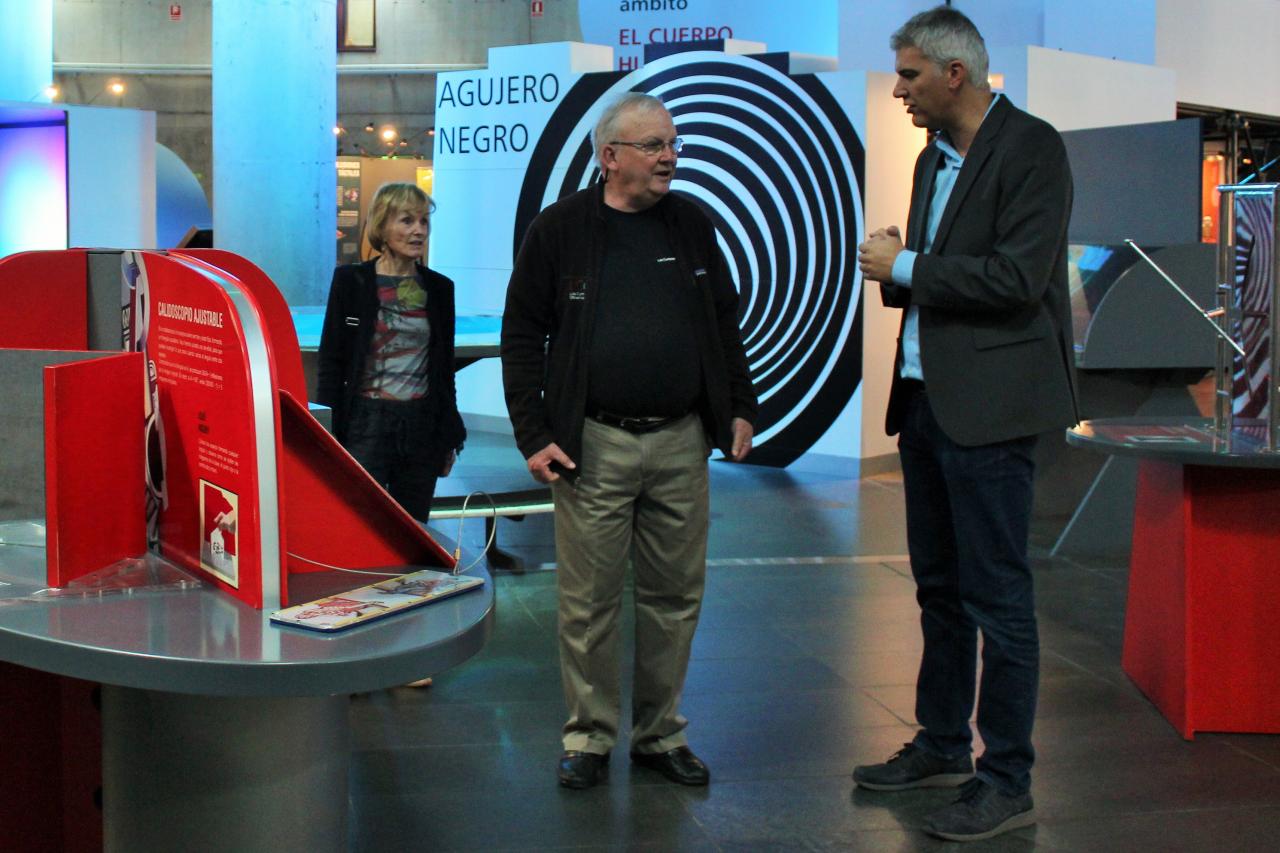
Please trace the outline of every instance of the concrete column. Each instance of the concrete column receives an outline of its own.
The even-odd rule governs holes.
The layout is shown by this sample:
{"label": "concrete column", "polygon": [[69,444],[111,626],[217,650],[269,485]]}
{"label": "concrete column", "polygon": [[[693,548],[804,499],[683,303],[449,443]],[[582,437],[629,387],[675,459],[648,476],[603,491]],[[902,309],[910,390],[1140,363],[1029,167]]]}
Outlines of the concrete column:
{"label": "concrete column", "polygon": [[269,275],[292,305],[323,305],[336,256],[335,145],[332,129],[336,114],[336,0],[218,0],[213,7],[213,216],[215,245],[247,257]]}
{"label": "concrete column", "polygon": [[52,81],[52,0],[23,0],[23,2],[4,3],[3,22],[0,26],[0,100],[48,103],[44,90]]}

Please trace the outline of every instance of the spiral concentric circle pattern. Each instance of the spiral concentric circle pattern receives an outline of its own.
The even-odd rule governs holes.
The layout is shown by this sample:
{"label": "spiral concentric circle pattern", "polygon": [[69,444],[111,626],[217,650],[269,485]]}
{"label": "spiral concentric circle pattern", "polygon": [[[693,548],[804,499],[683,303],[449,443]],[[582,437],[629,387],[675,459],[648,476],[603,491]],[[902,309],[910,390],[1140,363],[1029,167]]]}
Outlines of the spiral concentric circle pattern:
{"label": "spiral concentric circle pattern", "polygon": [[661,58],[629,73],[585,74],[564,97],[535,146],[517,208],[514,243],[517,250],[529,223],[543,207],[600,179],[589,136],[600,106],[627,91],[647,92],[664,100],[685,143],[671,188],[696,200],[713,220],[720,248],[740,289],[740,320],[752,375],[761,406],[753,461],[786,466],[822,437],[849,403],[861,378],[860,274],[856,262],[856,246],[863,231],[862,191],[863,147],[847,115],[825,84],[816,75],[787,75],[762,59],[711,52],[688,52]]}
{"label": "spiral concentric circle pattern", "polygon": [[1255,193],[1234,194],[1235,240],[1234,262],[1237,308],[1233,336],[1249,354],[1248,358],[1233,356],[1233,415],[1238,418],[1267,418],[1272,370],[1271,311],[1271,282],[1274,224],[1277,213],[1274,195]]}

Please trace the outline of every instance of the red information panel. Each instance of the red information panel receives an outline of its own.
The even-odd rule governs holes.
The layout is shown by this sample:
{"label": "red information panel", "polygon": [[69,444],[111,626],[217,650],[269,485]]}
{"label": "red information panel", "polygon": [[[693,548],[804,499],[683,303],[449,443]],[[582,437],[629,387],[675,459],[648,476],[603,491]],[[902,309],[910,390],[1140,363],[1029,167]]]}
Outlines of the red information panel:
{"label": "red information panel", "polygon": [[146,550],[142,483],[144,448],[138,422],[140,394],[143,384],[142,355],[132,353],[94,357],[86,353],[86,360],[46,366],[44,372],[46,570],[49,585],[57,587],[125,558],[138,556]]}
{"label": "red information panel", "polygon": [[0,286],[5,308],[0,313],[0,347],[11,348],[85,350],[88,340],[86,267],[86,250],[76,249],[19,253],[0,258]]}
{"label": "red information panel", "polygon": [[216,580],[224,588],[253,607],[264,607],[264,569],[267,574],[266,604],[278,607],[280,552],[277,515],[275,402],[270,363],[255,306],[230,277],[224,278],[195,263],[154,253],[125,252],[122,256],[122,312],[131,349],[146,353],[148,366],[147,427],[148,533],[167,558]]}

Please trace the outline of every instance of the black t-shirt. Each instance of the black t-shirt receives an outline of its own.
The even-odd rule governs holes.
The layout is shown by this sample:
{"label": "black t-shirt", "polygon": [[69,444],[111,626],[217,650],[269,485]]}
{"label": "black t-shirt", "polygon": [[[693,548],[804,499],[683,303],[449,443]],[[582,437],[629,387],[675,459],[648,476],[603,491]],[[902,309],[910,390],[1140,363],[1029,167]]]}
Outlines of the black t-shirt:
{"label": "black t-shirt", "polygon": [[599,284],[589,360],[588,415],[598,411],[627,416],[679,416],[694,410],[701,392],[701,368],[693,319],[700,307],[693,282],[684,276],[670,244],[661,215],[652,210],[629,214],[606,207],[607,245]]}

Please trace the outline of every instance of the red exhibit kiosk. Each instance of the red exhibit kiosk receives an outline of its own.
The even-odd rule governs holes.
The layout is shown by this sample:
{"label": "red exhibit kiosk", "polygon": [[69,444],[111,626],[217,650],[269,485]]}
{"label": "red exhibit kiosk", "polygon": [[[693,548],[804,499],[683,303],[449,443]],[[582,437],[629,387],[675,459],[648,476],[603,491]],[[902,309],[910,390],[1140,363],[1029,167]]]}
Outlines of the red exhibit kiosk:
{"label": "red exhibit kiosk", "polygon": [[[43,529],[43,540],[27,548],[0,534],[0,571],[9,590],[27,583],[31,593],[0,609],[0,720],[25,734],[0,762],[10,786],[0,793],[0,821],[37,847],[60,828],[62,849],[179,849],[181,838],[218,837],[232,850],[295,844],[312,849],[345,849],[349,742],[346,695],[407,682],[463,662],[482,647],[492,624],[492,587],[331,636],[269,623],[270,611],[369,582],[341,570],[452,568],[455,560],[357,464],[309,412],[297,339],[286,303],[265,273],[241,257],[218,249],[172,252],[79,250],[20,253],[0,259],[0,373],[10,385],[8,405],[0,411],[0,497],[12,523]],[[119,595],[71,594],[149,559],[148,553],[207,582]],[[101,683],[101,720],[87,697]],[[102,813],[92,804],[101,783]]]}
{"label": "red exhibit kiosk", "polygon": [[1222,188],[1216,310],[1206,314],[1219,328],[1214,417],[1200,419],[1134,418],[1089,420],[1067,433],[1068,443],[1081,447],[1140,459],[1124,636],[1123,669],[1184,737],[1190,739],[1197,731],[1280,733],[1280,670],[1274,663],[1280,644],[1280,443],[1280,386],[1274,364],[1275,342],[1280,338],[1280,258],[1275,252],[1280,221],[1280,184],[1250,184]]}
{"label": "red exhibit kiosk", "polygon": [[[100,352],[46,371],[46,525],[49,532],[49,584],[57,587],[156,545],[164,557],[256,608],[274,610],[289,604],[288,577],[295,573],[401,565],[453,567],[453,558],[383,491],[308,412],[300,352],[287,304],[264,273],[245,259],[220,249],[181,252],[119,252],[120,274],[118,311],[122,349],[142,356],[103,359]],[[7,309],[0,318],[0,348],[60,351],[90,351],[86,250],[21,253],[0,260],[0,287]],[[118,498],[99,500],[106,483]],[[118,534],[107,540],[99,534],[104,527]],[[137,464],[140,439],[146,464]]]}
{"label": "red exhibit kiosk", "polygon": [[1274,603],[1280,596],[1280,558],[1277,554],[1277,532],[1280,528],[1280,455],[1265,453],[1258,442],[1244,432],[1219,440],[1210,419],[1123,418],[1086,421],[1067,434],[1073,446],[1140,459],[1121,666],[1184,738],[1191,739],[1197,731],[1280,733],[1280,671],[1273,662],[1280,644],[1280,613]]}

